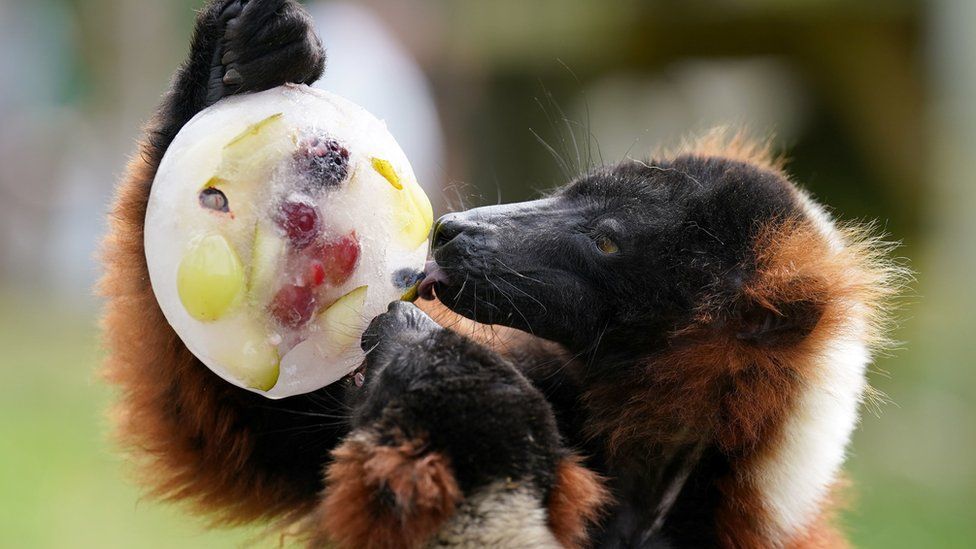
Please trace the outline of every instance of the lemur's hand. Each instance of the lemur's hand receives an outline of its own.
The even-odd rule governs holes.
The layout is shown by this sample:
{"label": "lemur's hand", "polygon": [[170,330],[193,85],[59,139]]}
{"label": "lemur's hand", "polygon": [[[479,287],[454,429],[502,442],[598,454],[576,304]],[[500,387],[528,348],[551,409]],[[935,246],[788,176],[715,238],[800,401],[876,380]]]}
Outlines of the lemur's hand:
{"label": "lemur's hand", "polygon": [[439,325],[414,305],[398,301],[372,321],[361,342],[368,354],[362,385],[350,391],[352,432],[335,451],[327,473],[327,488],[318,515],[318,532],[324,545],[340,547],[383,547],[395,542],[398,546],[533,547],[581,546],[586,539],[587,525],[594,520],[606,496],[599,480],[563,447],[551,408],[542,394],[510,363],[491,350]]}
{"label": "lemur's hand", "polygon": [[324,68],[325,54],[310,17],[302,5],[293,0],[216,0],[198,19],[198,33],[209,34],[215,38],[211,55],[206,101],[208,106],[224,97],[242,92],[261,91],[287,83],[312,83],[320,77]]}
{"label": "lemur's hand", "polygon": [[397,351],[397,347],[419,343],[442,328],[425,313],[411,303],[398,301],[390,304],[387,311],[373,319],[363,335],[361,343],[362,349],[368,353],[369,361],[374,362],[378,356],[386,356]]}
{"label": "lemur's hand", "polygon": [[148,151],[145,155],[153,172],[177,133],[195,114],[224,97],[239,93],[261,91],[288,83],[312,83],[320,77],[324,69],[325,53],[308,14],[300,4],[293,0],[211,0],[198,16],[188,58],[175,74],[170,88],[148,128]]}

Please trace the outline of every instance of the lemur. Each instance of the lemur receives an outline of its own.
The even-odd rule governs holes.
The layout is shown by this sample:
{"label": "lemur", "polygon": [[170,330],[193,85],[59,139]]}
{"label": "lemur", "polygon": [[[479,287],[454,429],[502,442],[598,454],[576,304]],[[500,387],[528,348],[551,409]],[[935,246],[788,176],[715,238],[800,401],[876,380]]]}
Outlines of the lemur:
{"label": "lemur", "polygon": [[587,527],[596,520],[608,497],[599,477],[579,464],[579,458],[563,446],[552,410],[542,395],[513,365],[488,348],[439,325],[417,307],[397,301],[368,326],[361,345],[368,354],[362,373],[366,376],[362,389],[350,389],[352,431],[333,453],[333,461],[327,468],[325,498],[306,524],[323,546],[333,543],[341,547],[575,547],[587,543]]}
{"label": "lemur", "polygon": [[[712,136],[657,158],[595,169],[541,200],[447,215],[435,226],[433,263],[421,288],[440,327],[413,305],[399,304],[373,322],[362,343],[369,352],[362,389],[347,379],[310,394],[273,402],[225,383],[196,360],[166,323],[148,284],[141,229],[154,172],[174,135],[198,111],[228,95],[318,79],[325,56],[302,7],[290,0],[217,0],[200,13],[188,60],[177,73],[117,194],[105,250],[107,377],[122,388],[117,415],[121,440],[132,449],[155,496],[185,501],[225,525],[272,518],[301,524],[313,542],[357,546],[477,545],[522,531],[541,544],[593,544],[604,547],[837,547],[845,542],[830,522],[833,490],[866,387],[865,368],[885,336],[886,303],[900,280],[881,243],[856,226],[836,224],[825,210],[795,186],[763,146]],[[505,505],[522,510],[515,514],[492,514]],[[506,530],[516,517],[529,522]],[[527,544],[510,537],[497,544]]]}
{"label": "lemur", "polygon": [[831,523],[840,470],[862,399],[867,395],[866,370],[874,351],[885,344],[890,298],[904,279],[902,269],[886,258],[889,246],[861,226],[836,224],[824,208],[793,183],[767,149],[737,136],[714,132],[672,154],[600,168],[535,201],[474,209],[445,216],[433,228],[434,267],[429,270],[420,293],[477,322],[515,328],[558,346],[534,343],[530,353],[511,343],[501,351],[520,358],[520,367],[554,406],[562,433],[590,457],[586,464],[607,477],[616,504],[593,534],[597,546],[844,547],[844,537]]}
{"label": "lemur", "polygon": [[600,479],[563,445],[549,403],[511,363],[476,342],[440,328],[414,306],[394,305],[370,325],[363,343],[368,352],[363,386],[348,379],[309,394],[273,401],[222,381],[191,354],[165,320],[150,285],[143,243],[143,224],[154,175],[165,152],[180,128],[201,110],[228,95],[258,91],[288,83],[312,83],[323,74],[325,55],[305,10],[292,0],[214,0],[199,14],[187,61],[176,73],[121,184],[110,215],[111,226],[104,244],[105,274],[99,286],[107,301],[103,323],[110,354],[104,373],[122,392],[115,414],[121,442],[130,449],[155,497],[184,501],[222,525],[277,519],[284,529],[316,546],[363,547],[557,547],[581,545],[607,496]]}

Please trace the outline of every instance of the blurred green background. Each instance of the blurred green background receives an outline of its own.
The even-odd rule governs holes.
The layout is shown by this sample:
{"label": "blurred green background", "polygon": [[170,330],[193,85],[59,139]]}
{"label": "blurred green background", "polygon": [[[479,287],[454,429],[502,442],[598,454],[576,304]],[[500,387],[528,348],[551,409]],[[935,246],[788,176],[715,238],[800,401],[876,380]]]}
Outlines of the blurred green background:
{"label": "blurred green background", "polygon": [[[389,121],[440,209],[527,198],[592,163],[636,157],[717,124],[745,125],[774,140],[791,157],[790,172],[843,218],[879,219],[919,275],[904,303],[897,337],[906,344],[877,361],[870,380],[891,402],[866,412],[854,442],[848,468],[855,485],[852,509],[843,519],[860,547],[976,547],[976,348],[971,334],[976,327],[976,178],[971,167],[976,158],[976,3],[971,0],[720,0],[535,0],[370,0],[353,4],[308,2],[321,23],[331,58],[325,86],[349,95]],[[112,393],[99,379],[98,302],[90,289],[98,271],[94,255],[111,192],[144,122],[186,50],[196,0],[0,0],[0,349],[0,368],[8,387],[0,403],[0,547],[226,547],[270,544],[253,529],[212,532],[177,508],[142,499],[109,440],[105,411]]]}

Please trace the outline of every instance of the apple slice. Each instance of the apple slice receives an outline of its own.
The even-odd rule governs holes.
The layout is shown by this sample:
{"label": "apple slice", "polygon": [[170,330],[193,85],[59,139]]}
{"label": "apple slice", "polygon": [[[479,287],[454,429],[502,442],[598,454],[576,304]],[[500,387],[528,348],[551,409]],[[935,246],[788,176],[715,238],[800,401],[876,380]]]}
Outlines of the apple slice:
{"label": "apple slice", "polygon": [[221,172],[235,171],[239,174],[243,175],[253,172],[253,168],[265,163],[271,153],[278,149],[288,135],[288,129],[282,113],[277,113],[251,125],[224,146],[222,156]]}
{"label": "apple slice", "polygon": [[396,190],[402,190],[403,186],[400,177],[391,163],[386,160],[373,157],[371,161],[372,166],[376,172],[383,176]]}
{"label": "apple slice", "polygon": [[291,156],[295,143],[282,114],[277,113],[249,126],[224,146],[221,153],[221,162],[213,176],[203,185],[204,189],[215,188],[224,193],[229,200],[230,210],[238,216],[250,214],[257,197],[255,193],[266,185],[273,169],[284,159]]}
{"label": "apple slice", "polygon": [[433,215],[431,203],[419,184],[414,181],[404,181],[403,189],[397,192],[396,201],[396,222],[399,228],[399,235],[401,242],[411,249],[418,247],[426,241],[433,223]]}
{"label": "apple slice", "polygon": [[432,207],[426,194],[416,181],[403,179],[389,160],[373,157],[370,162],[374,170],[388,181],[394,190],[395,221],[398,231],[398,238],[408,248],[413,249],[422,244],[427,238],[433,223],[433,216]]}
{"label": "apple slice", "polygon": [[184,256],[178,268],[177,277],[177,289],[181,302],[188,313],[195,319],[206,322],[220,319],[237,300],[245,285],[243,268],[237,254],[224,237],[220,235],[210,235],[196,242]]}
{"label": "apple slice", "polygon": [[230,321],[234,336],[225,338],[219,342],[215,354],[218,361],[234,378],[247,387],[267,391],[276,386],[280,372],[280,358],[276,346],[271,343],[264,328],[248,316],[240,315]]}
{"label": "apple slice", "polygon": [[366,320],[363,315],[368,286],[360,286],[341,297],[337,301],[318,316],[316,322],[317,328],[326,334],[326,340],[332,349],[343,350],[358,341]]}
{"label": "apple slice", "polygon": [[280,267],[283,263],[286,249],[286,242],[272,230],[264,228],[259,220],[256,226],[252,246],[250,277],[248,283],[248,290],[251,297],[257,304],[264,304],[270,299],[272,287]]}

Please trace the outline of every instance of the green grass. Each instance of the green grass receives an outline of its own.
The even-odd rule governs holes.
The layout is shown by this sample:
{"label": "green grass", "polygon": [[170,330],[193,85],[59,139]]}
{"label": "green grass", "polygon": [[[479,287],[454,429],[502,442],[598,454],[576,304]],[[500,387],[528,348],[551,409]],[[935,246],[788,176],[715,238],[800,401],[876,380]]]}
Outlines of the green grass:
{"label": "green grass", "polygon": [[199,521],[181,514],[179,508],[141,499],[138,489],[127,481],[126,469],[108,439],[108,424],[104,413],[112,394],[95,372],[101,355],[93,319],[66,316],[55,308],[40,308],[24,300],[0,299],[0,349],[5,349],[0,368],[7,386],[0,403],[0,547],[49,548],[74,547],[237,547],[252,538],[250,531],[208,532]]}
{"label": "green grass", "polygon": [[[93,318],[66,315],[55,306],[39,307],[36,302],[0,296],[0,369],[7,388],[0,399],[0,547],[158,547],[162,548],[235,547],[254,541],[255,530],[207,531],[200,520],[182,513],[178,507],[140,499],[140,491],[127,480],[126,469],[108,440],[108,425],[103,413],[111,400],[111,390],[96,376],[100,352]],[[924,421],[913,421],[921,415],[911,404],[926,386],[926,371],[901,362],[885,366],[899,382],[883,388],[900,403],[878,418],[869,415],[856,439],[850,469],[855,485],[855,505],[845,518],[857,546],[885,548],[972,547],[976,539],[972,479],[943,477],[964,474],[973,456],[965,445],[957,450],[956,469],[938,460],[953,449],[930,437],[932,429],[949,429],[945,440],[954,441],[957,434],[972,439],[972,425],[937,414]]]}

